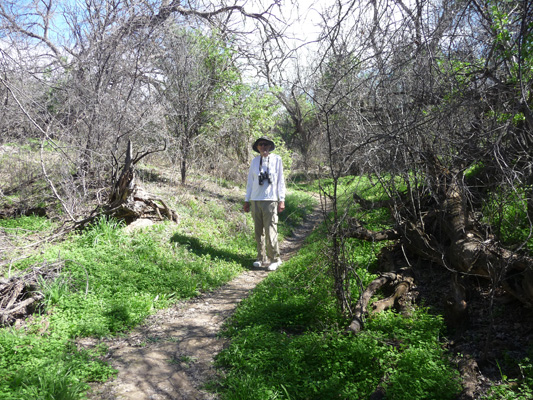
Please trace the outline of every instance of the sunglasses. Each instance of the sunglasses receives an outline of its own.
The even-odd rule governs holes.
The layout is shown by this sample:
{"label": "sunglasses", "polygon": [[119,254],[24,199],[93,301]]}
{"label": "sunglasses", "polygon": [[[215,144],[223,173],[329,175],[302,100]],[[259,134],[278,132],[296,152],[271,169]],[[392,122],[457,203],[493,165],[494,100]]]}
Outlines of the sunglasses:
{"label": "sunglasses", "polygon": [[259,143],[257,144],[258,148],[260,146],[268,146],[271,144],[267,143],[263,142],[264,143]]}

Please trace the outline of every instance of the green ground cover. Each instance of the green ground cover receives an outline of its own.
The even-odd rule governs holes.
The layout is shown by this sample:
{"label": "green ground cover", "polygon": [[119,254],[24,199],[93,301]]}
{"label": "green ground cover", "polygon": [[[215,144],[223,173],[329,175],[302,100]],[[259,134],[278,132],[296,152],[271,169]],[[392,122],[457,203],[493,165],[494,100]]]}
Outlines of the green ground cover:
{"label": "green ground cover", "polygon": [[[179,225],[164,223],[129,234],[118,222],[100,220],[84,232],[72,235],[63,243],[50,245],[41,253],[13,264],[11,268],[20,270],[46,261],[65,263],[61,276],[53,282],[42,282],[40,290],[46,295],[42,305],[23,327],[0,329],[0,399],[84,399],[90,382],[106,381],[116,373],[101,357],[107,350],[101,346],[91,350],[78,349],[75,341],[82,337],[105,337],[125,334],[155,311],[220,286],[247,268],[255,255],[251,217],[242,213],[242,204],[237,197],[225,199],[195,195],[173,203],[181,218]],[[328,266],[328,237],[322,227],[313,233],[299,253],[261,283],[239,307],[222,334],[230,339],[230,346],[216,358],[225,378],[209,386],[223,399],[366,399],[378,390],[388,399],[454,399],[460,391],[458,375],[443,347],[445,328],[441,317],[420,306],[408,317],[389,311],[368,318],[364,330],[356,336],[344,334],[348,320],[339,313]],[[378,200],[384,197],[374,184],[363,179],[345,179],[338,188],[342,210],[362,221],[369,229],[380,229],[390,224],[390,216],[385,208],[362,212],[349,198],[354,189],[367,200]],[[350,239],[344,244],[348,260],[358,267],[351,288],[353,298],[374,278],[375,256],[381,246]],[[291,188],[286,210],[280,217],[280,236],[288,236],[317,202],[306,192],[307,186],[300,184]],[[44,235],[56,226],[40,216],[0,220],[0,229],[9,232],[11,240],[23,240],[33,234]],[[525,378],[519,382],[503,377],[503,385],[493,388],[490,399],[530,399],[533,371],[528,359],[519,364]],[[331,182],[323,181],[321,188],[332,188]]]}
{"label": "green ground cover", "polygon": [[[345,328],[348,322],[339,312],[332,290],[333,284],[328,269],[328,242],[323,230],[316,230],[308,240],[303,249],[274,274],[269,275],[239,307],[223,332],[232,342],[217,358],[217,363],[225,372],[225,377],[219,384],[218,390],[222,399],[368,399],[373,392],[381,391],[387,399],[454,399],[460,391],[459,377],[443,347],[444,324],[442,318],[431,314],[424,308],[416,308],[409,318],[387,310],[368,319],[364,330],[356,336],[345,334]],[[375,276],[372,272],[378,248],[351,238],[347,244],[347,251],[359,267],[357,272],[360,282],[355,280],[351,289],[355,299],[360,288],[366,286]],[[368,199],[379,197],[369,182],[347,179],[342,182],[339,192],[348,194],[355,188]],[[387,211],[377,210],[373,212],[358,215],[370,228],[385,226],[391,222]],[[356,208],[349,213],[358,214]]]}
{"label": "green ground cover", "polygon": [[[11,270],[21,270],[45,262],[61,262],[65,264],[59,278],[51,282],[42,282],[40,290],[46,295],[37,313],[27,320],[23,328],[0,328],[0,399],[84,399],[90,382],[104,381],[115,374],[114,370],[99,358],[107,349],[79,350],[74,342],[81,337],[104,337],[124,334],[142,322],[147,316],[180,300],[189,298],[222,285],[246,269],[255,257],[255,246],[250,215],[242,213],[242,203],[236,200],[194,196],[184,204],[176,204],[181,219],[179,224],[163,223],[131,233],[126,233],[123,225],[115,221],[99,220],[84,232],[72,235],[61,243],[48,246],[43,252],[13,264]],[[289,235],[291,231],[313,207],[314,200],[303,192],[295,190],[288,195],[286,216],[280,223],[280,235]],[[26,217],[0,221],[0,229],[9,230],[14,237],[32,232],[45,232],[53,226],[46,219],[38,217]]]}

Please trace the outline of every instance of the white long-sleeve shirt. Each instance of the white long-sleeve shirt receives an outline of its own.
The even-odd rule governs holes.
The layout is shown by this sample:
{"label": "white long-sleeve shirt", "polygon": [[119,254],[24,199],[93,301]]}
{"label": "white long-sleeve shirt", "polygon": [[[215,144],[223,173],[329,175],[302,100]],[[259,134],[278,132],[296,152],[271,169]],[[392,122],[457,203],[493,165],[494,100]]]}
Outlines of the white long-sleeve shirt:
{"label": "white long-sleeve shirt", "polygon": [[[247,183],[247,187],[245,201],[285,201],[286,190],[282,160],[280,156],[276,154],[269,154],[267,158],[262,158],[261,155],[256,156],[252,161],[250,166]],[[264,180],[263,185],[259,185],[259,176],[260,172],[269,172],[270,174],[272,183],[268,183],[268,181]]]}

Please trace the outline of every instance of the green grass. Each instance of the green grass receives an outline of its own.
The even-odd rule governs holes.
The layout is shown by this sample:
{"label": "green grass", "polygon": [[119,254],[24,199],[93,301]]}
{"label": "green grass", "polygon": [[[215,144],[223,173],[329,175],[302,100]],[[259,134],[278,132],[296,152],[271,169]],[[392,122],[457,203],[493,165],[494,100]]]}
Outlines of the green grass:
{"label": "green grass", "polygon": [[485,202],[483,209],[484,221],[492,227],[497,235],[505,245],[514,246],[524,245],[530,253],[533,252],[533,228],[528,217],[527,206],[527,199],[532,193],[531,188],[523,188],[506,191],[500,188],[500,190],[491,193]]}
{"label": "green grass", "polygon": [[[125,233],[122,224],[102,219],[84,232],[73,235],[63,242],[44,248],[43,253],[12,265],[20,270],[44,261],[65,263],[61,276],[54,281],[41,281],[41,290],[45,296],[36,315],[27,321],[23,329],[0,328],[0,398],[13,400],[38,399],[84,399],[90,382],[104,382],[116,373],[110,365],[100,359],[107,349],[79,350],[74,342],[81,337],[106,337],[126,333],[153,313],[176,302],[216,288],[247,268],[255,257],[252,216],[242,213],[242,201],[198,196],[175,205],[181,218],[179,224],[164,223],[129,234]],[[460,391],[458,376],[442,347],[443,322],[440,316],[431,315],[426,308],[416,308],[408,318],[388,310],[365,320],[365,329],[356,336],[344,333],[349,320],[339,312],[328,264],[329,243],[324,229],[318,229],[306,241],[304,248],[277,271],[269,275],[238,308],[222,333],[231,343],[217,358],[217,364],[223,371],[224,379],[210,385],[224,399],[367,399],[379,389],[387,399],[454,399]],[[390,225],[390,214],[384,209],[364,211],[350,199],[354,189],[369,201],[387,198],[367,179],[343,178],[340,183],[341,203],[349,208],[347,215],[356,217],[370,229],[380,229]],[[366,286],[375,276],[372,272],[381,245],[351,239],[344,242],[345,259],[356,268],[357,279],[352,279],[352,298],[357,299],[361,285]],[[305,191],[309,186],[291,186],[286,209],[280,216],[279,236],[287,237],[316,203]],[[529,399],[533,373],[529,361],[523,360],[520,365],[523,377],[519,382],[502,377],[504,384],[493,389],[486,399]],[[0,220],[0,227],[16,236],[50,231],[55,226],[42,217],[24,217],[11,220]]]}
{"label": "green grass", "polygon": [[51,221],[45,217],[41,217],[33,215],[31,216],[21,216],[17,218],[11,219],[0,219],[0,229],[8,230],[12,233],[23,235],[28,233],[43,232],[50,231],[55,224]]}
{"label": "green grass", "polygon": [[[352,195],[355,191],[363,198],[369,201],[375,201],[384,200],[389,197],[383,189],[378,177],[371,175],[369,176],[345,176],[337,179],[337,192],[338,200],[344,203],[349,202],[353,202]],[[331,178],[323,178],[306,182],[299,182],[292,184],[296,188],[300,188],[306,191],[311,191],[317,193],[326,193],[333,196],[334,186],[334,180]],[[395,187],[399,190],[405,190],[405,183],[401,178],[381,177],[381,179],[388,179],[387,183],[393,182]]]}
{"label": "green grass", "polygon": [[[276,272],[269,275],[239,307],[224,329],[224,335],[230,339],[230,346],[217,356],[217,365],[224,370],[224,378],[219,381],[216,389],[223,400],[252,399],[367,399],[378,390],[384,392],[387,399],[415,400],[420,399],[454,399],[461,390],[457,371],[453,367],[440,341],[445,327],[441,317],[432,315],[425,308],[417,308],[409,318],[388,310],[367,319],[364,330],[357,335],[346,335],[345,329],[349,321],[340,313],[332,290],[333,284],[328,265],[328,241],[324,230],[317,230],[308,239],[303,249]],[[375,276],[371,272],[379,248],[354,240],[349,240],[344,250],[357,267],[356,273],[364,288]],[[378,210],[357,216],[370,227],[386,226],[390,221],[389,213]],[[351,189],[362,187],[350,179],[341,189],[348,197]],[[353,298],[358,299],[359,286],[354,282],[351,289]],[[373,189],[368,189],[366,195],[380,197]],[[359,209],[354,206],[353,214]]]}
{"label": "green grass", "polygon": [[4,247],[0,253],[0,260],[4,266],[0,266],[0,276],[8,270],[27,267],[29,263],[19,263],[14,265],[7,259],[21,259],[28,256],[29,253],[34,253],[40,251],[38,246],[34,245],[45,242],[41,241],[48,236],[57,226],[57,222],[54,222],[44,217],[40,217],[35,215],[29,216],[21,216],[16,218],[0,219],[0,234],[4,239]]}
{"label": "green grass", "polygon": [[0,398],[13,400],[40,399],[81,399],[89,388],[88,382],[99,381],[104,381],[114,374],[114,370],[98,358],[106,352],[101,348],[89,351],[83,350],[79,351],[71,340],[54,336],[42,335],[15,329],[1,329],[0,334]]}
{"label": "green grass", "polygon": [[284,211],[279,214],[279,227],[278,232],[281,239],[291,235],[296,227],[302,223],[305,216],[309,214],[317,203],[317,200],[312,197],[310,197],[308,193],[294,188],[286,200],[286,207]]}
{"label": "green grass", "polygon": [[[332,283],[326,271],[321,238],[315,234],[304,249],[274,274],[269,275],[254,291],[253,295],[241,303],[224,333],[232,342],[217,358],[218,366],[225,370],[225,377],[218,388],[221,399],[366,399],[381,386],[389,399],[452,399],[460,392],[457,373],[451,366],[442,347],[440,340],[444,326],[441,317],[431,315],[424,309],[417,309],[409,319],[390,311],[379,314],[369,319],[363,332],[356,336],[343,333],[347,322],[340,314],[330,290]],[[360,270],[366,286],[375,276]]]}
{"label": "green grass", "polygon": [[[199,196],[182,205],[177,205],[180,216],[180,224],[164,223],[129,234],[125,233],[123,225],[112,220],[100,219],[82,233],[72,235],[64,242],[46,247],[41,254],[13,264],[12,270],[21,270],[44,261],[64,264],[60,277],[53,281],[41,281],[41,292],[46,296],[39,306],[39,312],[27,321],[23,329],[0,328],[0,399],[84,399],[89,382],[104,381],[115,373],[112,367],[99,359],[105,349],[88,351],[77,349],[74,343],[80,337],[105,337],[125,333],[142,322],[147,316],[182,299],[189,298],[222,285],[246,269],[256,256],[251,215],[242,213],[242,203]],[[297,224],[310,209],[312,201],[302,193],[288,195],[287,203],[292,211],[280,224],[280,229],[287,233]],[[53,227],[47,220],[36,217],[26,217],[1,221],[2,227],[16,232],[45,232]]]}

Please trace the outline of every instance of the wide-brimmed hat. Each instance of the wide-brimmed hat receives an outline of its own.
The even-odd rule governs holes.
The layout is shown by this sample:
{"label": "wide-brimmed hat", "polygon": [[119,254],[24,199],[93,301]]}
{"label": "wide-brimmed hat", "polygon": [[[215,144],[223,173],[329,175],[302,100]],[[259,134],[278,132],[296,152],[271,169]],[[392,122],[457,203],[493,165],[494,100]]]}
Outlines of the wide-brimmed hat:
{"label": "wide-brimmed hat", "polygon": [[259,153],[257,146],[259,142],[267,142],[271,145],[270,150],[271,151],[275,149],[275,145],[274,142],[267,137],[260,137],[253,143],[252,148],[254,151]]}

